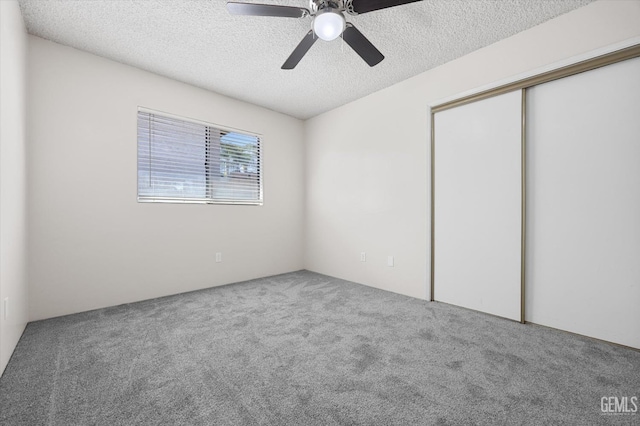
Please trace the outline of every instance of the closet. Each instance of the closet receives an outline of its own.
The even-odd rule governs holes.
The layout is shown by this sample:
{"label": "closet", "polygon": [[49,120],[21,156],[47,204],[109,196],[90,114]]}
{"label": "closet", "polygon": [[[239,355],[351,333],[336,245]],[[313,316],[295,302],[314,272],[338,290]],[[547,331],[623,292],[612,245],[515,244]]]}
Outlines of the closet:
{"label": "closet", "polygon": [[640,346],[640,45],[628,48],[471,96],[432,107],[432,299],[519,321],[540,324],[636,348]]}

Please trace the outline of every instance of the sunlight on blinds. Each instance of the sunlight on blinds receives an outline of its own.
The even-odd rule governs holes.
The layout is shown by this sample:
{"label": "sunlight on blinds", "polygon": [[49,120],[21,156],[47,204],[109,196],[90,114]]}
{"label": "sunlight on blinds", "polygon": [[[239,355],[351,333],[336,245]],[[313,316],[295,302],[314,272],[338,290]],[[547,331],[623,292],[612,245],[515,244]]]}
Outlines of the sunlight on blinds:
{"label": "sunlight on blinds", "polygon": [[203,124],[143,111],[138,111],[138,201],[158,201],[237,204],[262,204],[260,137],[221,129]]}

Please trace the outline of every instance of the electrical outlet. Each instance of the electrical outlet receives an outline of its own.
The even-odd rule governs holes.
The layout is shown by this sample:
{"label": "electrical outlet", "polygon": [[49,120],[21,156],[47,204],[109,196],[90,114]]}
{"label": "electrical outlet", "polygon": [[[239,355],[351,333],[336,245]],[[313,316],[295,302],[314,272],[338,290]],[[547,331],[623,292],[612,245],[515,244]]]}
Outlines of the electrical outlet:
{"label": "electrical outlet", "polygon": [[360,261],[362,262],[366,262],[366,254],[365,252],[361,252],[360,255]]}
{"label": "electrical outlet", "polygon": [[218,252],[217,252],[215,256],[215,261],[218,263],[222,262],[222,253]]}
{"label": "electrical outlet", "polygon": [[3,301],[3,316],[4,320],[7,320],[8,317],[9,299],[7,296]]}
{"label": "electrical outlet", "polygon": [[394,257],[392,256],[388,256],[387,261],[387,266],[392,267],[394,266]]}

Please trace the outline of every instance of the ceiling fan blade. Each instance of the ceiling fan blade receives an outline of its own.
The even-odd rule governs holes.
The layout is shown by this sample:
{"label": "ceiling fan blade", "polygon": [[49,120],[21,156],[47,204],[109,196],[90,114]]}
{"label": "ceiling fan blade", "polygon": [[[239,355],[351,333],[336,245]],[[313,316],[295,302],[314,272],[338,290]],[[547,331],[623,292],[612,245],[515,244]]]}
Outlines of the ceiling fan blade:
{"label": "ceiling fan blade", "polygon": [[289,70],[295,68],[296,66],[308,51],[315,42],[317,38],[313,32],[313,30],[310,30],[294,50],[292,53],[282,66],[281,69]]}
{"label": "ceiling fan blade", "polygon": [[231,14],[238,15],[260,16],[283,17],[300,18],[309,15],[309,10],[302,8],[277,5],[257,4],[253,3],[231,2],[227,2],[227,9]]}
{"label": "ceiling fan blade", "polygon": [[353,10],[358,14],[361,14],[382,9],[392,7],[398,6],[423,0],[353,0],[352,3]]}
{"label": "ceiling fan blade", "polygon": [[378,64],[384,59],[384,55],[351,23],[347,23],[347,26],[342,35],[343,39],[368,65],[372,67]]}

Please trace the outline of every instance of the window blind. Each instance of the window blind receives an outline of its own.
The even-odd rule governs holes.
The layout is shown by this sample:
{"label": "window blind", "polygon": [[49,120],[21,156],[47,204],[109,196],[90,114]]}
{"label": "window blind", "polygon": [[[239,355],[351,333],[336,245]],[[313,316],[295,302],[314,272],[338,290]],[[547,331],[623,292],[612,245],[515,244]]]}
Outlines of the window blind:
{"label": "window blind", "polygon": [[236,204],[262,204],[260,137],[234,131],[224,130],[211,125],[140,110],[138,114],[137,144],[138,148],[138,200],[144,202],[182,202]]}

